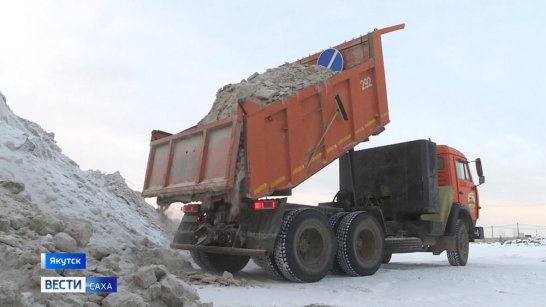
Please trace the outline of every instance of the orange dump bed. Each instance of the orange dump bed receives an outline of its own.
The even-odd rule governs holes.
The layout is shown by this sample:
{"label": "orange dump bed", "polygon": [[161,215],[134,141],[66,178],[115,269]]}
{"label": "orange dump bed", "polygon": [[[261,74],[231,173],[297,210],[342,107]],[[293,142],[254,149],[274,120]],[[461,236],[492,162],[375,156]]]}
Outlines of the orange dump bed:
{"label": "orange dump bed", "polygon": [[[247,197],[256,198],[268,196],[278,191],[290,190],[369,137],[382,131],[389,120],[384,69],[381,42],[381,34],[404,28],[404,24],[391,27],[373,31],[368,34],[336,46],[343,56],[344,70],[323,82],[304,89],[282,100],[263,106],[248,101],[240,105],[237,116],[201,126],[194,127],[174,135],[158,131],[153,131],[149,158],[143,193],[144,197],[165,196],[180,194],[196,194],[207,191],[228,191],[234,187],[237,160],[240,144],[244,148],[247,165]],[[316,64],[320,52],[298,61],[299,63]]]}

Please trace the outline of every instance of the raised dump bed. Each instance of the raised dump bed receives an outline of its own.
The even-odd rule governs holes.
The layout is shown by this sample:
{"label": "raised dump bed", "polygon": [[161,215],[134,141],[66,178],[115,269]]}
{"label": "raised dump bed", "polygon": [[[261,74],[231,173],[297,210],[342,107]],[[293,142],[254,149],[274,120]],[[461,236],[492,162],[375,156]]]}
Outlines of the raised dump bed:
{"label": "raised dump bed", "polygon": [[[236,186],[243,193],[239,196],[255,199],[276,194],[284,194],[301,183],[364,140],[383,131],[389,119],[381,39],[382,34],[401,29],[403,24],[375,31],[334,47],[342,53],[344,61],[343,71],[321,83],[311,86],[283,99],[264,106],[248,101],[239,104],[237,116],[194,127],[173,135],[158,131],[153,132],[143,193],[145,197],[173,197],[192,194],[192,199],[199,200],[199,195],[212,191],[229,196]],[[298,61],[303,64],[316,64],[320,52]]]}

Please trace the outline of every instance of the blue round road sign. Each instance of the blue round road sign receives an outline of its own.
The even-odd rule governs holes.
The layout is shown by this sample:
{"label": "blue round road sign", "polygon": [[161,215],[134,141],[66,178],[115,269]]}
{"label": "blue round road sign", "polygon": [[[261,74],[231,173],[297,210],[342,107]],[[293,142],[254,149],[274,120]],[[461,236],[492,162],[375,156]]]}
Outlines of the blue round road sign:
{"label": "blue round road sign", "polygon": [[323,66],[328,68],[335,72],[339,72],[343,70],[343,58],[341,54],[337,49],[333,48],[329,48],[329,49],[324,50],[320,55],[317,61],[317,65]]}

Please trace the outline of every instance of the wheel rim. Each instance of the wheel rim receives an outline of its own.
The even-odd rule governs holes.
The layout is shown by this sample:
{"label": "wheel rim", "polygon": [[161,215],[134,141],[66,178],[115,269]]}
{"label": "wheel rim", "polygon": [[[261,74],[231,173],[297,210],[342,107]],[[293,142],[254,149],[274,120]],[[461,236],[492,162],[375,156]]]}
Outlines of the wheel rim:
{"label": "wheel rim", "polygon": [[316,266],[322,262],[324,254],[324,241],[321,234],[317,229],[313,228],[305,228],[297,238],[296,250],[296,254],[298,258],[303,265],[308,267],[312,267]]}
{"label": "wheel rim", "polygon": [[375,237],[373,232],[367,229],[362,229],[355,238],[355,248],[356,254],[360,261],[364,263],[368,262],[369,260],[373,258],[375,251],[369,247],[374,247]]}

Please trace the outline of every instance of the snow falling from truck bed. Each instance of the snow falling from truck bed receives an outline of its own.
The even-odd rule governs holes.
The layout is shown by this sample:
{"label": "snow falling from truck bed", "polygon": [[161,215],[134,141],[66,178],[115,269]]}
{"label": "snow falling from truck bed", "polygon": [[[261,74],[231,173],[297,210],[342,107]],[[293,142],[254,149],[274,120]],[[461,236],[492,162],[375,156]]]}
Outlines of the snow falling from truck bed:
{"label": "snow falling from truck bed", "polygon": [[[120,174],[104,174],[98,171],[82,171],[76,163],[62,153],[55,141],[53,133],[47,133],[37,124],[16,116],[7,106],[4,96],[0,95],[0,306],[98,306],[143,306],[148,303],[161,306],[202,305],[194,289],[183,280],[191,280],[188,275],[193,269],[185,252],[176,251],[169,248],[171,236],[163,231],[163,225],[154,209],[146,203],[139,193],[128,188]],[[40,294],[40,276],[118,276],[118,293],[108,295],[88,294]],[[87,256],[87,268],[83,270],[41,270],[40,265],[40,252],[85,252]]]}
{"label": "snow falling from truck bed", "polygon": [[298,63],[287,63],[276,68],[270,69],[261,74],[255,73],[248,78],[236,84],[228,84],[218,90],[215,100],[210,111],[199,123],[200,125],[212,122],[216,120],[236,115],[237,109],[237,103],[249,100],[262,105],[281,100],[305,88],[326,80],[334,75],[334,72],[325,67],[316,65],[305,65]]}

